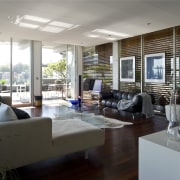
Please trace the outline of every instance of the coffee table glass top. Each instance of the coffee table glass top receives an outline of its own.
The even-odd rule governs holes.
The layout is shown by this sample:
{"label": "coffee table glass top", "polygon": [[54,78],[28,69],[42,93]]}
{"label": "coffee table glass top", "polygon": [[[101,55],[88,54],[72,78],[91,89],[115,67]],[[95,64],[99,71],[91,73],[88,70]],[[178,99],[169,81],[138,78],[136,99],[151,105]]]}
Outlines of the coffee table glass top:
{"label": "coffee table glass top", "polygon": [[82,104],[82,105],[80,108],[77,104],[77,106],[70,106],[72,107],[65,106],[61,106],[59,107],[59,111],[55,114],[53,115],[56,116],[52,119],[56,120],[60,120],[75,119],[81,119],[81,120],[89,123],[93,125],[98,126],[98,124],[102,124],[104,121],[104,117],[102,116],[97,116],[101,114],[99,106],[96,104]]}

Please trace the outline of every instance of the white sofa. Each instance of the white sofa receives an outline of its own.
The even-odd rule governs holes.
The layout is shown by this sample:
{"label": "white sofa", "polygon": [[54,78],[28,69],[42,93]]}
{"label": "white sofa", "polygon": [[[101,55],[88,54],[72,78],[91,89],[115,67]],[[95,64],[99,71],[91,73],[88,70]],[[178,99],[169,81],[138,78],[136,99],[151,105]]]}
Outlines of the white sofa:
{"label": "white sofa", "polygon": [[6,168],[11,169],[16,168],[53,157],[62,156],[67,154],[84,150],[104,144],[104,140],[105,136],[103,130],[89,124],[78,119],[57,120],[53,120],[47,117],[37,117],[33,118],[0,122],[0,168]]}

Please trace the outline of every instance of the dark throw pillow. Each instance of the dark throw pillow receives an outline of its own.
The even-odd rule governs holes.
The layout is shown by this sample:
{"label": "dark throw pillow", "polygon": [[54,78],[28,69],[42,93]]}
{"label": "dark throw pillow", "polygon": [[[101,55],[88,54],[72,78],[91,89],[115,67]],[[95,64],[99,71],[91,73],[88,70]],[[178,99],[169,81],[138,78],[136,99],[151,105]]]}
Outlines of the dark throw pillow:
{"label": "dark throw pillow", "polygon": [[16,107],[11,107],[12,109],[15,113],[18,119],[25,119],[30,118],[30,115],[26,112],[20,109],[14,108]]}

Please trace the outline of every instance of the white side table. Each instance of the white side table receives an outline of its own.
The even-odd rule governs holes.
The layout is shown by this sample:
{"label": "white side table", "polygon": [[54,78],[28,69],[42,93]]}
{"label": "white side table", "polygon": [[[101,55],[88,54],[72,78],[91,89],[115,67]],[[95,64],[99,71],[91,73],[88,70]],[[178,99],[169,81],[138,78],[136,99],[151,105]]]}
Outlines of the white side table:
{"label": "white side table", "polygon": [[180,142],[173,141],[169,140],[166,130],[156,133],[145,136],[139,138],[139,180],[180,180]]}

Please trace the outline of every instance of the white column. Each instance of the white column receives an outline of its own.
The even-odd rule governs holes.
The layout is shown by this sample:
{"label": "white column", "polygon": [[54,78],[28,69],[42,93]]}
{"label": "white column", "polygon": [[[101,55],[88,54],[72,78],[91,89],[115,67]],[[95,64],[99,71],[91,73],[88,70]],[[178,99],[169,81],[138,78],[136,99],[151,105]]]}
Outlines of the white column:
{"label": "white column", "polygon": [[[72,90],[71,89],[72,98],[77,99],[79,95],[79,76],[83,77],[82,76],[82,47],[80,46],[75,46],[74,55],[74,61],[73,61],[71,70],[72,70],[71,74],[71,78]],[[82,81],[81,83],[81,89],[80,87],[81,94],[82,96]]]}
{"label": "white column", "polygon": [[113,75],[112,80],[113,78],[112,83],[112,89],[117,89],[118,91],[119,87],[119,62],[118,47],[118,42],[113,42],[113,65],[112,72],[113,70],[112,75]]}
{"label": "white column", "polygon": [[38,41],[32,41],[31,48],[32,52],[31,50],[31,68],[32,66],[31,73],[31,82],[32,80],[31,85],[32,85],[31,89],[32,99],[32,103],[34,100],[34,96],[38,96],[42,95],[42,42]]}

